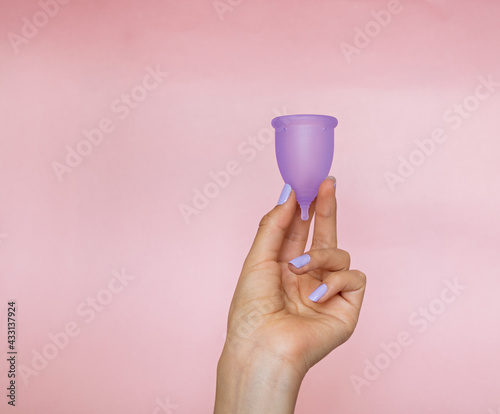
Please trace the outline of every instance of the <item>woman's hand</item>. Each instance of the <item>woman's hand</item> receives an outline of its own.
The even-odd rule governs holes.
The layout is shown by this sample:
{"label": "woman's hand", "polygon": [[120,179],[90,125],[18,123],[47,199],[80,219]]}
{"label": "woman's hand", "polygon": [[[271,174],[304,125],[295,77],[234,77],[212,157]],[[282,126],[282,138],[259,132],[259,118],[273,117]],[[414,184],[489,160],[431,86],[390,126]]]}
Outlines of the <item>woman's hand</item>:
{"label": "woman's hand", "polygon": [[255,240],[245,261],[229,311],[227,339],[219,362],[215,413],[292,413],[300,384],[307,371],[336,347],[345,342],[352,334],[357,322],[365,290],[366,278],[361,271],[349,270],[350,258],[348,253],[337,248],[335,179],[328,177],[320,186],[317,199],[310,205],[316,216],[311,248],[304,256],[312,214],[308,221],[302,221],[294,192],[286,184],[279,204],[261,220]]}

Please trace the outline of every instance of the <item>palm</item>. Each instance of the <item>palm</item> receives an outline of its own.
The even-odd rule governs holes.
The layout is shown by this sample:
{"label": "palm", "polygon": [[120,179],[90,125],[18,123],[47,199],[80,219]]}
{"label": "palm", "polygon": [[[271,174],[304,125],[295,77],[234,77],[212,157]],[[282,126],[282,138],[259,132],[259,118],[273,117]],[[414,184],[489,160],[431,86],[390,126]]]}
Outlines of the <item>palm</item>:
{"label": "palm", "polygon": [[[311,307],[307,296],[313,286],[318,283],[318,276],[321,277],[323,272],[309,272],[298,277],[288,269],[288,262],[265,264],[256,274],[252,276],[256,282],[260,279],[260,283],[256,283],[257,289],[261,292],[268,290],[267,300],[263,302],[257,297],[252,307],[249,302],[247,315],[241,317],[250,322],[251,336],[253,341],[276,356],[290,360],[300,360],[306,370],[324,357],[333,349],[347,340],[355,327],[358,312],[355,307],[339,295],[329,300],[328,304],[318,309]],[[281,276],[282,284],[273,286],[267,283],[271,280],[276,280]]]}

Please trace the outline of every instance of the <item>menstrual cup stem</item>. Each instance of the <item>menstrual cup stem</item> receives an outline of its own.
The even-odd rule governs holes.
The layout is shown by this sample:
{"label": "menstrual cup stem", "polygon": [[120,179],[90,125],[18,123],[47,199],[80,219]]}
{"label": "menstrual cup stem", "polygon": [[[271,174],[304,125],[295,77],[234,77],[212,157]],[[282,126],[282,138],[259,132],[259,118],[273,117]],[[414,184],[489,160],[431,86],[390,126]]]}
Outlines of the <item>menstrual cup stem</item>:
{"label": "menstrual cup stem", "polygon": [[308,212],[310,204],[300,204],[301,212],[301,219],[305,221],[306,220],[307,220],[309,216]]}

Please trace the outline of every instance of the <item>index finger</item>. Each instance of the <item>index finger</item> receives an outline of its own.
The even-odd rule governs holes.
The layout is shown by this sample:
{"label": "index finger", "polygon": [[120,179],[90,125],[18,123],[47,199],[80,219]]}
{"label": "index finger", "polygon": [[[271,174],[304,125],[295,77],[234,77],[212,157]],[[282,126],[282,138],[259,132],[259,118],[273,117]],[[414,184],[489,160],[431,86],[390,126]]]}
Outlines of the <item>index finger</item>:
{"label": "index finger", "polygon": [[336,218],[337,206],[335,194],[335,189],[336,179],[329,175],[322,183],[319,187],[316,206],[314,230],[311,249],[337,248],[337,227]]}

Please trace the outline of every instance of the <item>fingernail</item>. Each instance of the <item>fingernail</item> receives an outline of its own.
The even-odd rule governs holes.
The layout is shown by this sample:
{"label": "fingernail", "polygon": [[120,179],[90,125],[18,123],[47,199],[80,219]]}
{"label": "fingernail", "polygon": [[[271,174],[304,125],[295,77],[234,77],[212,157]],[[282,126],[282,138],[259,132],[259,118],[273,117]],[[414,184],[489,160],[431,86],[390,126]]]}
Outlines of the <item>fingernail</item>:
{"label": "fingernail", "polygon": [[277,204],[280,205],[284,204],[288,199],[290,195],[292,189],[290,185],[289,184],[285,184],[280,195],[279,199]]}
{"label": "fingernail", "polygon": [[297,257],[289,261],[289,263],[293,265],[297,268],[300,268],[304,266],[310,262],[311,258],[308,254],[304,254],[302,255]]}
{"label": "fingernail", "polygon": [[326,178],[334,181],[334,187],[336,190],[336,178],[333,176],[327,176]]}
{"label": "fingernail", "polygon": [[325,284],[323,284],[313,291],[309,297],[310,300],[314,302],[317,302],[320,298],[324,296],[327,291],[327,285]]}

